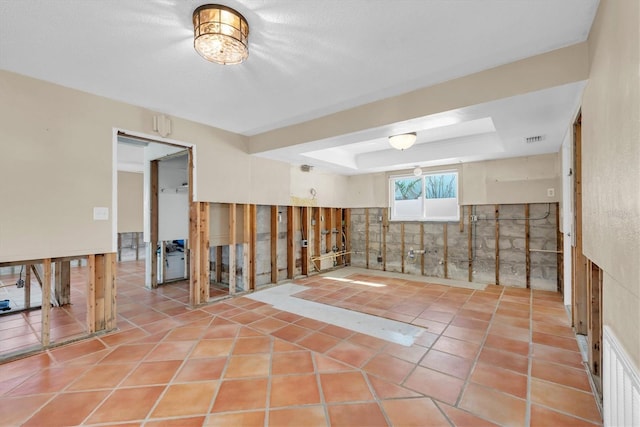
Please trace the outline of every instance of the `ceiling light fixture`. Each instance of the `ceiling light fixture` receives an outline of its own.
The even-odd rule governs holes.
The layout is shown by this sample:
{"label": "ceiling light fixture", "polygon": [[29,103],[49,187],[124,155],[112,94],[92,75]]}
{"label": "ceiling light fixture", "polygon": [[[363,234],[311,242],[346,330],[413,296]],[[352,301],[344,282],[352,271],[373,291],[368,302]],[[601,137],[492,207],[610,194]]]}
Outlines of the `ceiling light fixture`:
{"label": "ceiling light fixture", "polygon": [[409,148],[415,144],[416,138],[416,134],[414,131],[413,133],[409,133],[391,136],[389,138],[389,142],[391,146],[395,149],[400,150],[404,150]]}
{"label": "ceiling light fixture", "polygon": [[194,37],[194,48],[202,57],[212,62],[223,64],[239,64],[248,57],[248,39],[249,29],[246,19],[238,12],[228,7],[216,4],[208,4],[198,7],[193,13]]}

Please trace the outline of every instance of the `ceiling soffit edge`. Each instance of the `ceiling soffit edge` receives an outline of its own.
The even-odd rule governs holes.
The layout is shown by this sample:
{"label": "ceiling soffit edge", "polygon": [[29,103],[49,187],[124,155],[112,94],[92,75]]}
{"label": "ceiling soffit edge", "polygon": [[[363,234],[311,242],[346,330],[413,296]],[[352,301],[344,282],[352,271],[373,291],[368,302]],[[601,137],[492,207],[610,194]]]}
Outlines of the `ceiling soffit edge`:
{"label": "ceiling soffit edge", "polygon": [[383,126],[417,117],[429,115],[544,89],[587,79],[589,69],[587,41],[462,77],[329,115],[316,119],[248,137],[248,153],[254,154],[364,130],[369,128]]}

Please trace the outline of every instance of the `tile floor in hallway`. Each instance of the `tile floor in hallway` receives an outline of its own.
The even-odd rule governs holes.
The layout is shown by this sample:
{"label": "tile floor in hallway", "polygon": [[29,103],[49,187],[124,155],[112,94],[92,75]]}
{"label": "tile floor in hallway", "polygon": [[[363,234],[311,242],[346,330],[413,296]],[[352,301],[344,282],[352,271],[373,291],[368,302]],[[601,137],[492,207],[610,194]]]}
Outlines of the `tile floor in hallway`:
{"label": "tile floor in hallway", "polygon": [[[238,425],[345,426],[409,425],[476,426],[490,425],[521,426],[600,425],[602,421],[559,294],[491,286],[482,291],[426,284],[404,279],[377,277],[373,271],[349,278],[355,282],[341,282],[317,276],[295,282],[311,288],[298,296],[390,318],[412,317],[399,319],[428,329],[407,347],[277,309],[244,296],[195,309],[186,307],[187,294],[177,287],[149,291],[142,286],[143,276],[136,262],[118,264],[118,331],[0,365],[0,425],[50,426],[59,425],[234,426]],[[359,281],[381,285],[376,287],[354,283]]]}
{"label": "tile floor in hallway", "polygon": [[[40,348],[41,336],[41,313],[39,308],[41,303],[41,290],[36,280],[32,277],[31,298],[32,310],[19,311],[14,309],[24,307],[24,290],[12,287],[10,296],[5,287],[0,289],[0,300],[6,297],[13,298],[12,305],[13,311],[0,313],[0,361],[15,354],[34,350]],[[52,307],[50,319],[51,324],[50,337],[53,344],[86,336],[86,294],[85,289],[88,278],[88,266],[79,267],[73,266],[71,270],[71,304],[58,307]],[[173,308],[178,307],[183,311],[188,302],[188,283],[184,281],[163,284],[156,292],[158,296],[148,301],[151,304],[157,304],[155,311],[164,312],[163,307]],[[144,261],[120,263],[118,271],[125,287],[130,280],[136,289],[143,285]],[[145,321],[145,319],[132,319],[139,314],[137,305],[129,305],[131,298],[120,298],[120,322],[119,327],[141,326],[137,320]],[[218,284],[211,284],[210,289],[211,298],[228,296],[228,289]],[[2,277],[4,283],[14,283],[18,279],[17,275],[8,275]],[[171,310],[165,316],[171,316]],[[143,307],[143,313],[147,307]]]}

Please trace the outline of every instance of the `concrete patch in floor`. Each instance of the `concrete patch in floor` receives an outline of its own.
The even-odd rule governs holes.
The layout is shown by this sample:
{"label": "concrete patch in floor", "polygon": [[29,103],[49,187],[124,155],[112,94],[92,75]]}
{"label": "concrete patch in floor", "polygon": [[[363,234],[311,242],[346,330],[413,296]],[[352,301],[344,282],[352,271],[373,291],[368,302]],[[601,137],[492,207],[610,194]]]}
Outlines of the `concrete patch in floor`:
{"label": "concrete patch in floor", "polygon": [[276,309],[288,312],[351,330],[405,346],[411,346],[417,338],[426,330],[417,326],[358,312],[293,297],[292,295],[311,288],[291,283],[287,283],[247,295],[246,297],[272,305]]}

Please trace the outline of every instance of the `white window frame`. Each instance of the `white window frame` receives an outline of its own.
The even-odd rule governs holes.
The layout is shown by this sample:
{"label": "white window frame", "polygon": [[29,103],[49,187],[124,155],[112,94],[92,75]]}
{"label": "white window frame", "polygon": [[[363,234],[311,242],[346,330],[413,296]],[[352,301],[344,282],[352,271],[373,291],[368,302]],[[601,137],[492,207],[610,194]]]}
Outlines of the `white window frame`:
{"label": "white window frame", "polygon": [[[459,201],[460,187],[460,175],[458,170],[442,170],[436,171],[423,172],[419,177],[412,174],[394,175],[389,177],[389,193],[390,221],[413,221],[436,222],[452,222],[459,221],[460,217]],[[427,177],[435,175],[447,175],[450,174],[455,174],[457,183],[456,194],[456,210],[455,215],[447,216],[432,216],[427,210],[427,206],[425,192],[425,181]],[[420,215],[398,215],[396,212],[395,187],[395,182],[399,179],[421,179],[421,188],[422,194],[420,198],[421,204]]]}

